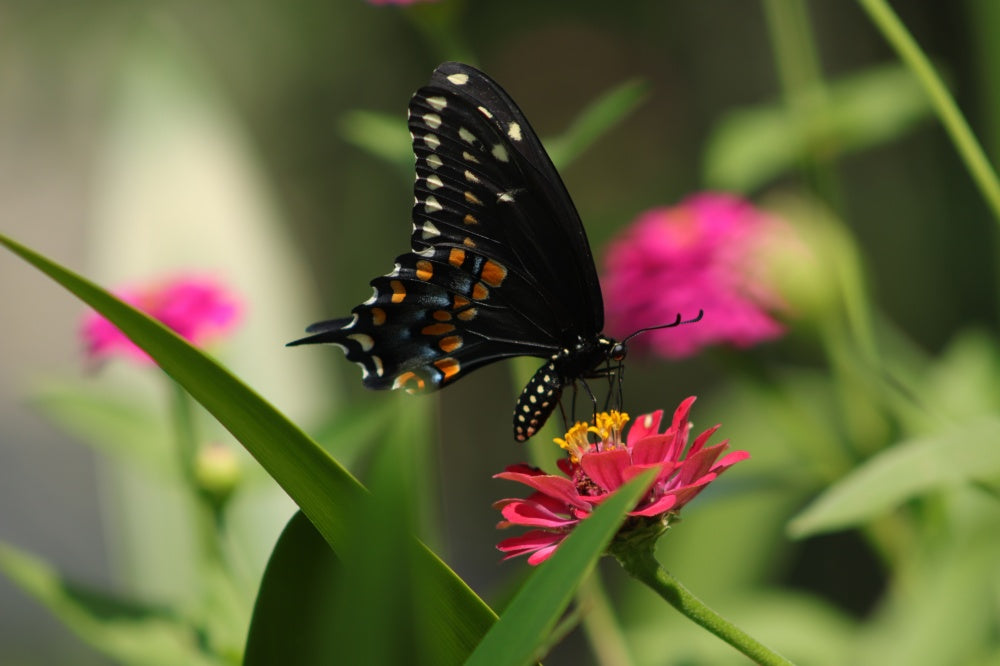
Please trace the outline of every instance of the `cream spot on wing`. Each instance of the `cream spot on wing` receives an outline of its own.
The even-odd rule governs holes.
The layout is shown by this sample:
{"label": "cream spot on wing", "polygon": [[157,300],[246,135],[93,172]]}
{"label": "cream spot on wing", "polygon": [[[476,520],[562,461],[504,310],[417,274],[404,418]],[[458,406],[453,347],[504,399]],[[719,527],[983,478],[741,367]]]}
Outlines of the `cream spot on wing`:
{"label": "cream spot on wing", "polygon": [[467,143],[471,144],[475,142],[476,138],[474,134],[467,129],[463,127],[458,130],[458,133],[460,138]]}
{"label": "cream spot on wing", "polygon": [[437,199],[433,196],[429,196],[424,203],[424,211],[428,213],[432,213],[437,212],[443,210],[443,207]]}
{"label": "cream spot on wing", "polygon": [[436,96],[427,98],[427,102],[431,107],[437,111],[443,110],[447,105],[447,98]]}
{"label": "cream spot on wing", "polygon": [[361,347],[363,352],[368,352],[374,347],[374,339],[369,335],[357,333],[349,335],[347,337],[357,342]]}
{"label": "cream spot on wing", "polygon": [[467,83],[469,78],[467,74],[463,73],[455,73],[447,76],[447,80],[453,84],[461,86]]}
{"label": "cream spot on wing", "polygon": [[507,133],[510,138],[515,141],[521,141],[522,137],[521,128],[519,124],[515,122],[510,122],[508,127],[508,131]]}
{"label": "cream spot on wing", "polygon": [[508,152],[505,147],[501,144],[495,144],[492,149],[492,155],[498,160],[505,163],[509,161],[509,156]]}
{"label": "cream spot on wing", "polygon": [[423,114],[423,121],[428,127],[432,129],[436,129],[440,127],[442,123],[442,119],[439,115],[431,113]]}

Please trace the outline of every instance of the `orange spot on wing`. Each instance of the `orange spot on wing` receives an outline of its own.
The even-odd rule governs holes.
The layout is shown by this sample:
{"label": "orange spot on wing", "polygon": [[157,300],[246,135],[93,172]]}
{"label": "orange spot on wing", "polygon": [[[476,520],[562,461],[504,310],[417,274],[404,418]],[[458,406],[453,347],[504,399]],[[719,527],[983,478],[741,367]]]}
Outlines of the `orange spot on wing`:
{"label": "orange spot on wing", "polygon": [[486,300],[489,296],[489,290],[482,282],[478,282],[473,288],[472,292],[472,296],[474,300]]}
{"label": "orange spot on wing", "polygon": [[406,371],[395,378],[393,385],[394,389],[402,388],[409,393],[416,393],[425,389],[426,385],[424,380],[415,373],[411,371]]}
{"label": "orange spot on wing", "polygon": [[473,319],[477,314],[477,308],[470,308],[457,314],[458,319],[465,321],[469,321]]}
{"label": "orange spot on wing", "polygon": [[455,295],[454,298],[453,309],[460,309],[468,306],[471,302],[470,300],[464,297],[459,295]]}
{"label": "orange spot on wing", "polygon": [[450,353],[461,347],[463,343],[462,338],[456,335],[454,336],[448,336],[440,340],[438,344],[439,348],[446,353]]}
{"label": "orange spot on wing", "polygon": [[482,205],[482,202],[470,191],[464,192],[464,197],[467,202],[471,204],[478,205]]}
{"label": "orange spot on wing", "polygon": [[429,280],[433,274],[433,266],[429,261],[421,260],[416,262],[416,274],[417,278],[423,281]]}
{"label": "orange spot on wing", "polygon": [[460,364],[456,359],[448,357],[434,361],[433,365],[444,374],[444,382],[449,380],[459,373],[460,369]]}
{"label": "orange spot on wing", "polygon": [[463,240],[463,245],[470,248],[475,248],[476,246],[475,242],[469,237],[465,237]]}
{"label": "orange spot on wing", "polygon": [[507,269],[499,263],[491,260],[487,260],[482,267],[481,277],[485,283],[493,287],[498,287],[504,281],[507,276]]}
{"label": "orange spot on wing", "polygon": [[433,318],[438,321],[447,321],[451,320],[452,316],[449,312],[442,310],[437,310],[432,313]]}
{"label": "orange spot on wing", "polygon": [[425,327],[421,330],[421,334],[435,336],[451,332],[455,329],[454,325],[446,323],[437,323]]}
{"label": "orange spot on wing", "polygon": [[371,312],[372,321],[373,325],[378,326],[382,325],[386,320],[386,315],[385,311],[381,308],[377,307],[373,307],[370,312]]}
{"label": "orange spot on wing", "polygon": [[405,287],[401,281],[397,280],[392,280],[390,283],[393,293],[390,302],[398,304],[404,301],[406,293]]}
{"label": "orange spot on wing", "polygon": [[466,214],[463,219],[464,224],[469,225],[474,225],[479,224],[478,220],[474,216],[470,214]]}
{"label": "orange spot on wing", "polygon": [[449,262],[452,266],[456,267],[460,267],[464,263],[465,259],[465,251],[461,249],[457,248],[452,248],[449,253]]}

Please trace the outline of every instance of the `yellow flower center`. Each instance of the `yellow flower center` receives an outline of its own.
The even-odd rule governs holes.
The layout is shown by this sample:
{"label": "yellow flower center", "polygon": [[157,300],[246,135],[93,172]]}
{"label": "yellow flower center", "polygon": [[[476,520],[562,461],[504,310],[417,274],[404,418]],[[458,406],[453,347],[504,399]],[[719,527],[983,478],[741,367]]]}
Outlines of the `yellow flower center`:
{"label": "yellow flower center", "polygon": [[614,410],[608,412],[601,412],[595,415],[593,427],[587,422],[577,422],[567,431],[564,438],[554,438],[554,442],[569,453],[571,459],[574,463],[579,461],[583,454],[593,450],[608,450],[623,446],[622,439],[622,431],[629,418],[627,413]]}

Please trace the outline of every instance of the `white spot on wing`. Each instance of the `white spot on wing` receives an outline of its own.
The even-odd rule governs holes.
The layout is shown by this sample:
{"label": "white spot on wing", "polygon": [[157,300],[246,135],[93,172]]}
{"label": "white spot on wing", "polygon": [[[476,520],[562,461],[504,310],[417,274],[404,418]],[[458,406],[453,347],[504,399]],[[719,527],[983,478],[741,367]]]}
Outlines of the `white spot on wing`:
{"label": "white spot on wing", "polygon": [[440,232],[433,223],[429,221],[425,221],[422,226],[421,231],[423,240],[429,239],[438,236],[440,236]]}
{"label": "white spot on wing", "polygon": [[464,73],[455,73],[447,76],[447,80],[453,84],[458,86],[465,85],[468,81],[468,75]]}
{"label": "white spot on wing", "polygon": [[435,153],[431,153],[425,158],[426,164],[433,169],[437,169],[443,165],[442,159]]}
{"label": "white spot on wing", "polygon": [[521,129],[519,124],[515,122],[510,122],[508,127],[508,131],[507,133],[510,138],[515,141],[522,141],[522,136]]}
{"label": "white spot on wing", "polygon": [[447,98],[436,96],[427,98],[426,101],[431,107],[438,111],[440,111],[447,106]]}
{"label": "white spot on wing", "polygon": [[441,144],[440,140],[436,135],[432,134],[428,134],[423,137],[424,143],[432,150],[436,150]]}
{"label": "white spot on wing", "polygon": [[461,127],[458,132],[460,138],[467,143],[471,144],[476,141],[475,135],[466,128]]}
{"label": "white spot on wing", "polygon": [[432,213],[440,211],[444,208],[437,199],[433,196],[429,196],[424,203],[424,211],[428,213]]}
{"label": "white spot on wing", "polygon": [[367,300],[363,302],[363,305],[371,305],[375,303],[377,299],[379,294],[377,289],[373,287],[373,292],[371,296]]}
{"label": "white spot on wing", "polygon": [[477,158],[473,155],[467,151],[463,151],[462,155],[465,160],[469,162],[478,164],[479,162]]}
{"label": "white spot on wing", "polygon": [[432,129],[436,129],[440,127],[442,123],[442,119],[438,114],[428,113],[423,115],[422,119],[427,126]]}
{"label": "white spot on wing", "polygon": [[367,379],[370,373],[369,372],[366,366],[361,362],[356,362],[356,366],[357,365],[361,368],[362,372],[362,377],[363,379]]}
{"label": "white spot on wing", "polygon": [[469,170],[465,170],[464,175],[466,180],[472,183],[480,183],[479,179]]}
{"label": "white spot on wing", "polygon": [[482,106],[478,106],[477,108],[480,113],[487,118],[493,119],[493,115],[489,110]]}
{"label": "white spot on wing", "polygon": [[503,144],[497,144],[493,146],[491,153],[498,160],[505,163],[509,161],[509,155],[507,150]]}
{"label": "white spot on wing", "polygon": [[515,200],[513,194],[510,192],[501,192],[497,197],[498,202],[509,203],[513,203]]}
{"label": "white spot on wing", "polygon": [[371,359],[376,369],[376,376],[382,377],[384,373],[384,368],[383,363],[380,357],[373,355]]}
{"label": "white spot on wing", "polygon": [[348,330],[354,326],[359,320],[359,317],[357,313],[353,313],[351,321],[345,325],[341,327],[341,330]]}
{"label": "white spot on wing", "polygon": [[346,336],[349,338],[357,342],[365,353],[369,351],[374,347],[374,341],[372,337],[365,334],[357,333]]}
{"label": "white spot on wing", "polygon": [[432,174],[426,178],[427,187],[433,190],[437,189],[443,186],[443,182],[439,176]]}

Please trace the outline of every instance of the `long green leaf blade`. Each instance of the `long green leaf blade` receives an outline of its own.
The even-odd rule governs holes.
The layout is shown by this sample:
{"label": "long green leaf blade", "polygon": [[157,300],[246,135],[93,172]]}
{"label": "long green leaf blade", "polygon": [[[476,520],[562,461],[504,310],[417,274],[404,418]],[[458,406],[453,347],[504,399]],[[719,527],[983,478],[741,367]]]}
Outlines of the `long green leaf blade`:
{"label": "long green leaf blade", "polygon": [[[111,321],[148,354],[234,435],[294,500],[335,551],[349,547],[350,540],[363,537],[349,532],[350,512],[370,498],[360,483],[282,414],[225,369],[157,322],[119,300],[89,281],[1,234],[0,243],[51,278]],[[448,567],[426,548],[418,547],[417,555],[428,567],[428,587],[435,592],[427,601],[439,642],[455,646],[457,650],[471,650],[495,619],[494,613]]]}

